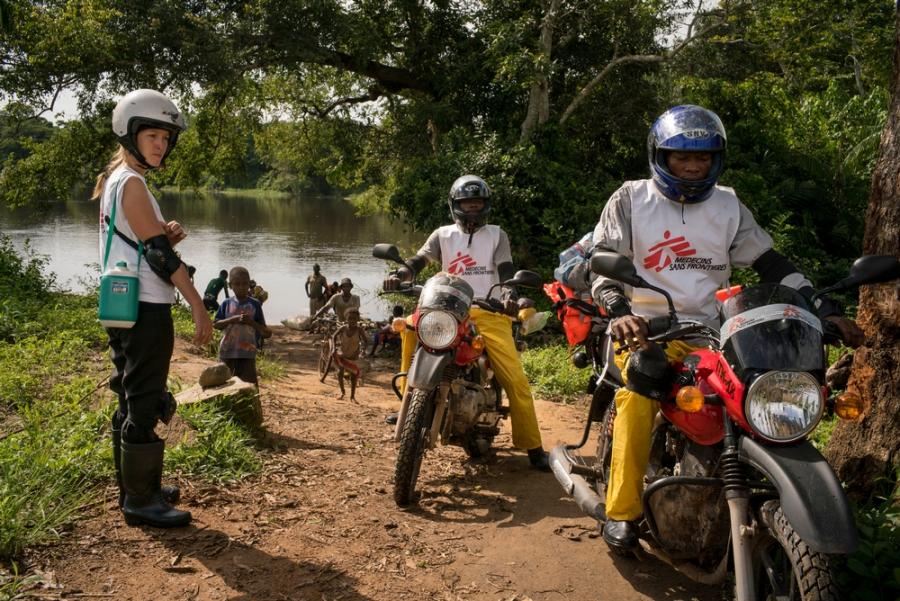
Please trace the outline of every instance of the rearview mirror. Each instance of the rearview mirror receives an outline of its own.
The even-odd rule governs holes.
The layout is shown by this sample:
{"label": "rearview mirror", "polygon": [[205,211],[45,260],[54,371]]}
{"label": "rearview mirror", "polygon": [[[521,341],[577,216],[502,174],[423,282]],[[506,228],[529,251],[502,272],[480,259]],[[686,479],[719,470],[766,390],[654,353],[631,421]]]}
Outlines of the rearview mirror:
{"label": "rearview mirror", "polygon": [[853,280],[855,285],[881,283],[900,278],[900,260],[892,256],[886,256],[872,255],[858,258],[851,267],[850,272],[849,279]]}
{"label": "rearview mirror", "polygon": [[403,260],[396,246],[385,243],[375,244],[372,250],[372,255],[377,258],[391,261],[403,264]]}
{"label": "rearview mirror", "polygon": [[814,296],[814,299],[831,292],[844,290],[867,284],[883,283],[900,278],[900,260],[893,256],[875,255],[859,257],[851,267],[848,277],[818,292]]}
{"label": "rearview mirror", "polygon": [[638,275],[633,262],[626,257],[617,253],[605,251],[593,253],[590,264],[593,272],[606,277],[617,280],[635,287],[646,287],[644,280]]}
{"label": "rearview mirror", "polygon": [[503,285],[514,286],[522,286],[530,288],[540,288],[543,282],[540,276],[534,272],[526,270],[518,270],[515,274],[513,278],[504,282]]}

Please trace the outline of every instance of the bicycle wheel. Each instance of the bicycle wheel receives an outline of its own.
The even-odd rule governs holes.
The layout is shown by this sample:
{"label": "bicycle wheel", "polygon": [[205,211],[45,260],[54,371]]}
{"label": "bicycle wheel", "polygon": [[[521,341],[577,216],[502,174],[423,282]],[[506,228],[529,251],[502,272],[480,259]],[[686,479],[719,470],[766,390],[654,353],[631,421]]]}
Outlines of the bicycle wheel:
{"label": "bicycle wheel", "polygon": [[328,337],[323,340],[318,363],[318,370],[320,382],[324,382],[332,367],[333,362],[334,344],[333,340],[329,337]]}

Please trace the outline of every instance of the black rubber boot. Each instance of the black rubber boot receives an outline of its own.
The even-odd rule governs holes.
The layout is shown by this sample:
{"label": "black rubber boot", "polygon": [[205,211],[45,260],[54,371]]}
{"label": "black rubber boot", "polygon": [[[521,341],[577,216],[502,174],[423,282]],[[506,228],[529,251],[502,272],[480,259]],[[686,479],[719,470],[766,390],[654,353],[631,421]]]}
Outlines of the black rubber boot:
{"label": "black rubber boot", "polygon": [[186,526],[191,520],[191,513],[174,508],[163,499],[161,491],[161,480],[165,442],[161,441],[143,444],[121,443],[122,482],[125,494],[122,510],[127,524],[132,526],[144,524],[164,528]]}
{"label": "black rubber boot", "polygon": [[[113,450],[113,455],[116,475],[116,479],[119,491],[118,501],[118,505],[121,510],[124,502],[125,492],[122,485],[121,466],[121,429],[113,426],[111,430],[112,434]],[[161,492],[165,501],[171,504],[176,504],[180,499],[180,490],[178,486],[161,486]]]}
{"label": "black rubber boot", "polygon": [[551,471],[548,454],[542,447],[538,447],[528,450],[529,461],[533,469],[547,472]]}

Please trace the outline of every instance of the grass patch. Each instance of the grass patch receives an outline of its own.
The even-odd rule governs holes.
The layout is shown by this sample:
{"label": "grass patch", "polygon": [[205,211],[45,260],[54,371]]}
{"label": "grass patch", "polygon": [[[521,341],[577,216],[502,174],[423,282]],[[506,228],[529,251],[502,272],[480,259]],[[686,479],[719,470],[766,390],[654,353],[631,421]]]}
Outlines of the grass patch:
{"label": "grass patch", "polygon": [[534,389],[543,396],[551,400],[563,400],[572,398],[586,393],[590,369],[578,369],[570,362],[568,348],[564,345],[553,345],[543,347],[527,349],[521,356],[524,369]]}
{"label": "grass patch", "polygon": [[279,379],[286,375],[286,366],[284,362],[278,358],[270,355],[265,350],[261,350],[257,355],[257,371],[260,379],[269,380]]}
{"label": "grass patch", "polygon": [[233,420],[230,409],[222,404],[215,407],[205,404],[194,404],[182,407],[179,411],[182,418],[197,431],[195,440],[190,444],[183,442],[169,449],[166,454],[166,467],[188,476],[197,477],[213,483],[226,483],[236,481],[261,471],[262,463],[253,448],[253,438],[250,432]]}
{"label": "grass patch", "polygon": [[31,403],[20,412],[23,430],[0,441],[0,558],[17,557],[26,547],[56,538],[60,528],[71,520],[83,504],[91,500],[97,494],[96,483],[112,474],[112,459],[106,439],[101,434],[108,419],[108,411],[86,411],[81,403],[84,396],[89,396],[95,385],[87,378],[80,378],[70,383],[56,386],[46,397]]}

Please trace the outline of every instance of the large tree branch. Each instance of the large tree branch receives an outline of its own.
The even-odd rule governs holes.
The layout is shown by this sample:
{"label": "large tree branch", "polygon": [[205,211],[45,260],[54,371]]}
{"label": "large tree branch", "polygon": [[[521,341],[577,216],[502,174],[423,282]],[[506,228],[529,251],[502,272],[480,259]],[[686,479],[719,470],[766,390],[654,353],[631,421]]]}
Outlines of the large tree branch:
{"label": "large tree branch", "polygon": [[587,84],[577,94],[564,111],[559,121],[560,125],[564,124],[581,104],[592,94],[601,83],[616,67],[627,64],[652,63],[663,63],[671,60],[675,57],[693,42],[706,36],[722,24],[721,20],[708,25],[697,32],[693,34],[693,21],[688,28],[688,35],[670,50],[657,54],[649,54],[616,56]]}
{"label": "large tree branch", "polygon": [[421,79],[408,69],[388,65],[373,59],[364,58],[314,45],[303,46],[298,44],[296,39],[293,45],[273,48],[267,41],[257,40],[257,46],[262,53],[252,65],[247,66],[251,69],[263,69],[273,66],[284,66],[291,63],[298,64],[314,64],[333,67],[342,71],[347,71],[373,79],[385,93],[396,94],[411,91],[421,92],[437,98],[438,94],[431,81]]}
{"label": "large tree branch", "polygon": [[364,94],[357,96],[338,98],[329,103],[325,108],[319,108],[313,105],[308,111],[320,118],[326,117],[335,109],[340,106],[358,104],[373,101],[385,95],[385,91],[377,87],[373,86]]}

